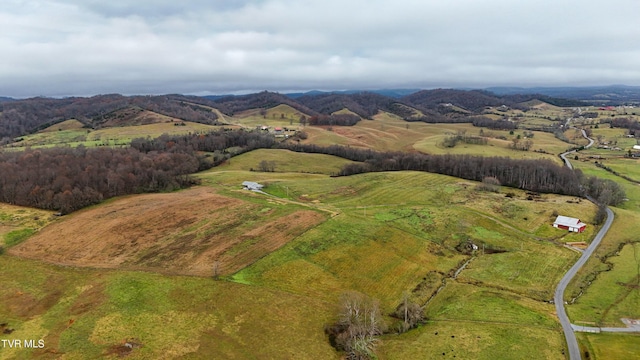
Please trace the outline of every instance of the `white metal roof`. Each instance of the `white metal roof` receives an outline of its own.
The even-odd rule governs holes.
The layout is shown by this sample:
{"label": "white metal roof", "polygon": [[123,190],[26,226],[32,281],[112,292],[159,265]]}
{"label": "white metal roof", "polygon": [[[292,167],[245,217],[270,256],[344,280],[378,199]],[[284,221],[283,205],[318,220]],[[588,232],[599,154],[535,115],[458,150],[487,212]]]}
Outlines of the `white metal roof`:
{"label": "white metal roof", "polygon": [[578,219],[559,215],[556,219],[554,223],[555,224],[572,227],[581,227],[587,224],[583,223]]}
{"label": "white metal roof", "polygon": [[241,184],[245,187],[251,189],[260,189],[265,185],[260,184],[256,182],[245,181]]}

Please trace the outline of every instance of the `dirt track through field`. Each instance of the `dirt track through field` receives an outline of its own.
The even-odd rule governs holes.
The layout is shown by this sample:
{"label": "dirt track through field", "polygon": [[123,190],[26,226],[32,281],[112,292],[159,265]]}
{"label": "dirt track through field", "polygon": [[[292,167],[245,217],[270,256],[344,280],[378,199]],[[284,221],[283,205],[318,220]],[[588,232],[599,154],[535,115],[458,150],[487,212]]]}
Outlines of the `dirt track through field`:
{"label": "dirt track through field", "polygon": [[212,275],[214,262],[218,262],[219,274],[229,274],[239,270],[280,247],[324,220],[326,216],[318,212],[310,210],[285,211],[266,208],[258,204],[216,194],[212,189],[201,187],[174,193],[130,196],[70,215],[47,227],[27,241],[11,249],[10,253],[19,256],[58,264],[88,267],[148,270],[166,273],[207,276]]}

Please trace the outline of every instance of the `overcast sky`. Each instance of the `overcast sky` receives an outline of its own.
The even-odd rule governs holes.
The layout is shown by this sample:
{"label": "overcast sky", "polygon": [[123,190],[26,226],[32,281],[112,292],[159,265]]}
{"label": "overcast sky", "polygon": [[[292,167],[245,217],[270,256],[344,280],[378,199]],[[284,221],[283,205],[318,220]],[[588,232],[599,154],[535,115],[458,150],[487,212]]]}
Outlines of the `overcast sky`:
{"label": "overcast sky", "polygon": [[421,0],[324,0],[320,1],[290,0],[155,0],[61,0],[41,1],[3,0],[0,9],[0,95],[16,97],[86,95],[110,93],[137,94],[187,93],[192,94],[234,93],[261,90],[285,91],[319,89],[328,90],[353,89],[512,86],[570,86],[619,84],[640,85],[640,2],[636,0],[593,1],[589,0]]}

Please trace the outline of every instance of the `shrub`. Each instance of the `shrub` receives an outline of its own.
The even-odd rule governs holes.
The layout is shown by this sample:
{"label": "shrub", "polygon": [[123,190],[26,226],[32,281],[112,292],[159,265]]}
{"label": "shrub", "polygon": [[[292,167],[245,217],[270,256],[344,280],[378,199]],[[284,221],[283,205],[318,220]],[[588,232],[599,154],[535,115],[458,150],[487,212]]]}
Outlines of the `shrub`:
{"label": "shrub", "polygon": [[482,181],[482,184],[478,185],[478,190],[485,191],[495,192],[499,192],[501,184],[499,180],[495,177],[484,177]]}

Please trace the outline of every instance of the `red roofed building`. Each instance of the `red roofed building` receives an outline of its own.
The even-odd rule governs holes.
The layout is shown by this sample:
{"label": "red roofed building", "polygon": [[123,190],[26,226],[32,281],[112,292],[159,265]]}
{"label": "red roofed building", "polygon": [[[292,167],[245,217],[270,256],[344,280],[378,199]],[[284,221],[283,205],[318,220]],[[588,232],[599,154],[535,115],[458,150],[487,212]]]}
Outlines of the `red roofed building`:
{"label": "red roofed building", "polygon": [[553,225],[556,228],[567,230],[571,232],[575,232],[582,233],[586,227],[586,224],[582,222],[578,219],[564,216],[558,216],[555,221]]}

